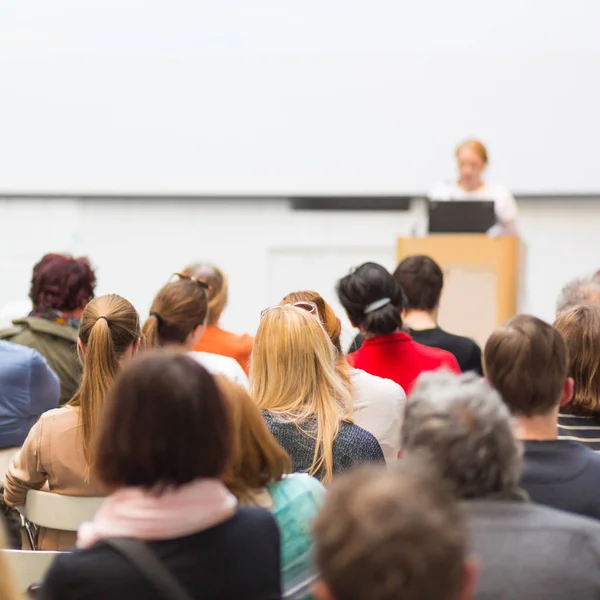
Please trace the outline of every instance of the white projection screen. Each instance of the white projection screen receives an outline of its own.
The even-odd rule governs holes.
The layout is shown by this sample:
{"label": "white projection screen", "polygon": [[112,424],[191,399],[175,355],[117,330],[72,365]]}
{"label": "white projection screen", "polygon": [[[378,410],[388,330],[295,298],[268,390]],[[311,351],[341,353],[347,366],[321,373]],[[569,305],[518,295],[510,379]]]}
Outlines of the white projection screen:
{"label": "white projection screen", "polygon": [[454,176],[454,148],[459,141],[475,135],[488,145],[491,157],[489,178],[523,194],[600,192],[597,143],[600,138],[600,2],[593,0],[505,0],[501,3],[466,0],[377,1],[325,0],[0,0],[0,193],[273,195],[316,194],[423,194],[440,180]]}

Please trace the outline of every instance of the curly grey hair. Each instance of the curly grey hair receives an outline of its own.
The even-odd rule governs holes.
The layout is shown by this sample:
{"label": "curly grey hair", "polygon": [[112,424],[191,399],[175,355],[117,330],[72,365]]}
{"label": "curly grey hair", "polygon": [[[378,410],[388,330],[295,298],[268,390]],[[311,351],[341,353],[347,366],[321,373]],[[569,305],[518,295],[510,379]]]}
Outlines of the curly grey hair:
{"label": "curly grey hair", "polygon": [[495,493],[509,492],[517,488],[522,472],[522,445],[515,437],[510,413],[498,394],[489,384],[472,373],[457,375],[442,371],[423,374],[418,380],[407,406],[402,432],[404,455],[425,454],[442,476],[448,480],[459,498],[476,498]]}
{"label": "curly grey hair", "polygon": [[558,316],[578,305],[589,303],[596,303],[600,302],[600,275],[589,276],[576,278],[570,281],[562,288],[557,300],[556,307],[556,315]]}

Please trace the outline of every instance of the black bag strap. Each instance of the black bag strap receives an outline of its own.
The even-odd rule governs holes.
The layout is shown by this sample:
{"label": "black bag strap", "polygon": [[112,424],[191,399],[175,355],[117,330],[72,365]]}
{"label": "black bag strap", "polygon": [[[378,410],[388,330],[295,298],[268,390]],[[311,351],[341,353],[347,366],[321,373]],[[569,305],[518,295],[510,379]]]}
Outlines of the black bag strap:
{"label": "black bag strap", "polygon": [[194,600],[191,596],[161,561],[152,549],[144,542],[129,538],[110,538],[102,541],[123,556],[141,572],[144,576],[161,594],[166,600]]}

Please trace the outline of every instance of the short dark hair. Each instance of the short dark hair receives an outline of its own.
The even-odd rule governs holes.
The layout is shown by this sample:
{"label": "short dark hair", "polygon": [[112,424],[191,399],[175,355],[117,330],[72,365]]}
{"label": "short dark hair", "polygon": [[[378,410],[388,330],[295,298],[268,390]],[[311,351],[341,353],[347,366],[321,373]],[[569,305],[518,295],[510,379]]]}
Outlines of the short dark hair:
{"label": "short dark hair", "polygon": [[200,478],[217,478],[224,472],[231,450],[232,434],[229,410],[213,377],[196,361],[185,353],[164,350],[150,352],[132,361],[118,377],[107,401],[98,441],[96,469],[100,480],[110,488],[134,486],[160,490],[170,485],[179,486]]}
{"label": "short dark hair", "polygon": [[[354,326],[363,328],[368,333],[374,335],[388,335],[402,327],[401,311],[406,308],[406,299],[401,286],[391,274],[382,266],[376,263],[367,262],[354,269],[351,273],[339,280],[337,287],[338,297],[350,320]],[[365,309],[372,303],[389,297],[390,302],[371,312],[365,313]]]}
{"label": "short dark hair", "polygon": [[405,459],[392,469],[386,470],[380,467],[363,467],[335,479],[329,488],[324,505],[315,523],[316,562],[323,581],[335,600],[387,600],[399,598],[407,600],[455,600],[465,584],[465,565],[467,554],[467,531],[465,521],[456,500],[438,475],[430,472],[426,464]]}
{"label": "short dark hair", "polygon": [[66,312],[83,309],[94,296],[96,278],[93,270],[87,258],[83,257],[77,258],[60,254],[47,254],[34,266],[29,295],[35,309],[47,308]]}
{"label": "short dark hair", "polygon": [[490,335],[484,350],[484,369],[487,379],[498,391],[511,412],[515,415],[531,416],[546,414],[559,404],[562,389],[568,376],[569,360],[567,347],[560,333],[550,325],[532,315],[519,315],[509,321]]}
{"label": "short dark hair", "polygon": [[430,257],[422,255],[414,255],[406,258],[398,264],[393,276],[401,285],[407,298],[407,309],[431,311],[438,305],[443,287],[444,279],[443,273],[439,265]]}

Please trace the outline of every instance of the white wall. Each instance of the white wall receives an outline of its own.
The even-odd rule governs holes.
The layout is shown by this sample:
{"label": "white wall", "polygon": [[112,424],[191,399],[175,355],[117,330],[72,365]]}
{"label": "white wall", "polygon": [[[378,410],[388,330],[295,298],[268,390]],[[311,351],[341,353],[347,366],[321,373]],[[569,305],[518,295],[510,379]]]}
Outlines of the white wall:
{"label": "white wall", "polygon": [[[32,265],[46,252],[68,252],[89,257],[97,269],[98,293],[118,293],[130,299],[143,314],[147,314],[152,297],[173,272],[193,260],[210,260],[222,266],[231,276],[230,305],[224,315],[224,324],[236,331],[255,331],[261,309],[278,301],[286,293],[295,289],[314,288],[335,304],[334,283],[352,267],[368,259],[380,262],[391,269],[395,264],[395,239],[401,235],[409,235],[423,228],[422,207],[416,206],[410,211],[385,213],[293,212],[284,200],[247,201],[217,201],[47,200],[0,199],[0,221],[2,228],[0,239],[0,306],[16,301],[26,301]],[[600,201],[573,200],[569,201],[523,201],[520,205],[522,234],[528,247],[523,309],[548,320],[553,318],[554,301],[563,283],[571,277],[600,268],[600,257],[597,248],[600,225]]]}

